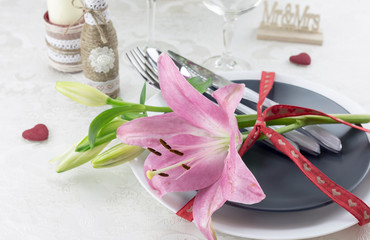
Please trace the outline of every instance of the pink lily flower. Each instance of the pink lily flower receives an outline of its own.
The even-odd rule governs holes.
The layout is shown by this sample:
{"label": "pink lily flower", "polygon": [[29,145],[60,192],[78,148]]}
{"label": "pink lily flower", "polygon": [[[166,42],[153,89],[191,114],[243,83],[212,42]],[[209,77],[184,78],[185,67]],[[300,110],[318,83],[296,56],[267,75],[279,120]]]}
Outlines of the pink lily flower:
{"label": "pink lily flower", "polygon": [[213,96],[217,101],[217,105],[202,95],[186,81],[168,56],[163,54],[159,58],[158,67],[161,90],[164,99],[173,112],[161,115],[133,120],[121,126],[117,131],[118,138],[124,143],[144,147],[151,151],[145,162],[144,166],[150,186],[158,191],[161,196],[170,192],[190,191],[198,190],[193,207],[194,222],[208,239],[216,239],[211,222],[211,215],[227,201],[232,201],[247,204],[253,204],[261,201],[265,196],[256,179],[243,162],[237,151],[242,142],[234,112],[243,94],[244,85],[240,84],[229,85],[214,92]]}

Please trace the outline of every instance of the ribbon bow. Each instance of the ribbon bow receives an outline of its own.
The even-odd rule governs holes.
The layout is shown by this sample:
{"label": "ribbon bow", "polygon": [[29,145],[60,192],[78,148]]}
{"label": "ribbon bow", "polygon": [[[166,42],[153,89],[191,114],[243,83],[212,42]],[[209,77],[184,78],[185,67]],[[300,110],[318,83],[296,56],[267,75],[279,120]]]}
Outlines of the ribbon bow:
{"label": "ribbon bow", "polygon": [[84,2],[85,1],[80,1],[82,5],[83,6],[79,6],[75,5],[75,0],[72,0],[72,4],[75,8],[84,10],[83,11],[83,13],[75,22],[68,26],[68,27],[65,32],[66,33],[67,33],[70,27],[78,23],[83,19],[85,14],[87,13],[91,14],[92,17],[95,23],[101,39],[103,43],[107,43],[107,40],[104,32],[102,28],[99,23],[99,21],[105,24],[107,23],[103,13],[107,8],[107,6],[102,9],[98,9],[96,10],[87,8]]}
{"label": "ribbon bow", "polygon": [[[347,122],[319,111],[312,109],[288,105],[275,105],[268,108],[262,112],[263,103],[272,87],[275,76],[275,72],[262,72],[260,84],[259,99],[257,105],[257,119],[255,125],[248,135],[239,151],[241,156],[256,142],[262,133],[271,141],[276,148],[290,158],[307,177],[324,193],[334,201],[358,219],[358,224],[363,225],[370,222],[370,208],[360,199],[345,189],[338,185],[318,169],[297,150],[281,135],[277,132],[266,126],[265,122],[276,119],[286,117],[292,117],[306,115],[312,115],[325,116],[333,119],[338,122],[363,131],[370,132],[369,130]],[[188,210],[192,208],[194,198],[176,213],[178,215],[188,220],[192,221],[192,212]]]}

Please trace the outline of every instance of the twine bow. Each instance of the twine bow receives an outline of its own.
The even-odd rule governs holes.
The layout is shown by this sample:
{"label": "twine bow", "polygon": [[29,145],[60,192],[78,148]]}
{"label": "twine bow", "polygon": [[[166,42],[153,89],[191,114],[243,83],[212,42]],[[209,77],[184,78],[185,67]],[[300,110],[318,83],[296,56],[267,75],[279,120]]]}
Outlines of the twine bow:
{"label": "twine bow", "polygon": [[79,2],[83,5],[81,6],[79,6],[75,5],[75,0],[72,0],[72,4],[75,8],[80,9],[82,9],[83,13],[75,22],[68,26],[68,27],[65,32],[66,33],[67,33],[70,27],[78,23],[83,19],[85,14],[90,13],[95,23],[101,39],[103,43],[107,43],[107,39],[103,30],[99,23],[99,21],[105,24],[107,23],[103,13],[107,8],[107,6],[102,9],[98,9],[96,10],[87,8],[83,0]]}
{"label": "twine bow", "polygon": [[[370,130],[349,123],[319,111],[307,108],[288,105],[275,105],[266,109],[262,112],[263,103],[273,85],[275,73],[271,72],[262,72],[260,84],[260,91],[259,100],[257,104],[257,120],[252,130],[251,130],[239,151],[241,156],[256,142],[262,133],[272,142],[275,147],[291,159],[305,175],[308,178],[324,193],[334,201],[358,219],[358,224],[363,225],[370,222],[370,209],[363,201],[334,182],[317,168],[297,150],[281,135],[270,128],[266,127],[265,121],[286,117],[292,117],[306,115],[312,115],[325,116],[333,119],[338,122],[363,131],[370,132]],[[191,211],[194,198],[176,213],[178,215],[190,221],[194,220]]]}

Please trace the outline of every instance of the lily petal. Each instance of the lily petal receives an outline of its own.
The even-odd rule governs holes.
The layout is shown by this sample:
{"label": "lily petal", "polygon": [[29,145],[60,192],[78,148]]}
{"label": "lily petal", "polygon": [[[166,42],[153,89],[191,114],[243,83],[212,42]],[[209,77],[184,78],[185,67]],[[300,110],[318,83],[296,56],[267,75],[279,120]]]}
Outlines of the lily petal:
{"label": "lily petal", "polygon": [[193,125],[205,130],[214,132],[214,130],[218,129],[222,130],[223,129],[227,131],[230,129],[228,123],[228,117],[224,112],[220,110],[218,106],[201,94],[189,84],[183,76],[182,76],[173,62],[167,55],[163,54],[159,56],[158,65],[158,70],[162,95],[169,107],[180,116]]}
{"label": "lily petal", "polygon": [[199,190],[195,198],[193,208],[193,212],[194,222],[206,238],[210,240],[216,239],[215,233],[212,226],[211,217],[213,213],[223,205],[226,201],[223,195],[221,187],[219,181],[217,181],[209,187]]}
{"label": "lily petal", "polygon": [[210,186],[204,189],[199,190],[195,198],[193,209],[194,222],[205,236],[209,239],[216,239],[211,222],[211,215],[224,204],[227,200],[234,201],[246,204],[252,204],[261,201],[265,196],[257,181],[249,170],[242,161],[235,148],[235,137],[233,134],[231,137],[229,154],[226,159],[226,165],[220,179]]}
{"label": "lily petal", "polygon": [[182,134],[165,140],[168,145],[173,149],[180,151],[183,155],[181,156],[174,153],[169,150],[162,145],[158,145],[155,150],[161,153],[161,157],[151,153],[145,161],[144,168],[145,172],[154,169],[158,170],[177,164],[178,166],[163,172],[169,175],[166,177],[157,175],[148,181],[152,188],[158,190],[161,196],[169,192],[174,192],[191,191],[201,189],[207,187],[219,179],[224,167],[224,160],[227,154],[227,151],[222,149],[217,149],[219,144],[210,145],[216,141],[210,141],[210,137],[204,137]]}
{"label": "lily petal", "polygon": [[253,204],[257,203],[261,201],[265,198],[265,194],[257,181],[254,176],[244,163],[241,158],[237,152],[235,145],[235,141],[230,141],[230,151],[228,156],[226,160],[226,164],[225,168],[228,171],[224,171],[220,182],[224,197],[229,201],[247,204]]}
{"label": "lily petal", "polygon": [[234,115],[235,110],[237,106],[240,102],[242,98],[244,89],[244,84],[233,84],[220,88],[213,93],[212,95],[217,101],[220,107],[228,114],[229,118],[235,118]]}
{"label": "lily petal", "polygon": [[186,121],[180,117],[175,113],[168,113],[165,114],[149,117],[135,119],[120,126],[117,130],[117,137],[124,143],[131,145],[139,146],[144,147],[156,147],[159,143],[159,139],[164,138],[169,138],[176,135],[180,134],[207,135],[204,131],[193,126]]}
{"label": "lily petal", "polygon": [[233,84],[220,88],[211,95],[215,98],[219,105],[224,111],[228,116],[229,120],[229,124],[233,131],[233,132],[237,134],[239,141],[238,139],[238,144],[241,144],[241,136],[236,119],[234,113],[237,106],[240,102],[242,98],[244,90],[244,84]]}

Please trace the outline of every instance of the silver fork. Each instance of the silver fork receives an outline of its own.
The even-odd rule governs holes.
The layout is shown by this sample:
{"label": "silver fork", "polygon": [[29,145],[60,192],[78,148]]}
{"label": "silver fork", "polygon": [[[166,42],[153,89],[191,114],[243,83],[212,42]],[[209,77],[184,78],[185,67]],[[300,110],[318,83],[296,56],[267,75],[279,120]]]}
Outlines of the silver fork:
{"label": "silver fork", "polygon": [[[145,53],[139,48],[137,48],[130,51],[126,54],[128,58],[133,65],[145,80],[151,85],[160,90],[160,87],[158,82],[157,67],[156,62],[152,59]],[[293,131],[286,133],[283,135],[298,149],[300,148],[305,151],[311,154],[316,155],[320,154],[320,147],[318,143],[312,138],[301,133],[297,131]],[[236,109],[243,114],[256,114],[255,110],[252,109],[240,103]],[[208,88],[206,92],[209,96],[215,91],[210,88]],[[187,78],[191,77],[191,75],[185,71],[181,73]],[[264,142],[266,142],[270,145],[272,144],[268,140]],[[299,141],[298,143],[299,147],[296,145],[297,141]]]}

